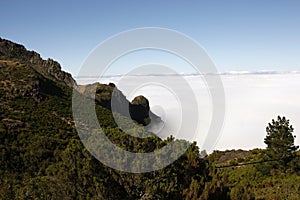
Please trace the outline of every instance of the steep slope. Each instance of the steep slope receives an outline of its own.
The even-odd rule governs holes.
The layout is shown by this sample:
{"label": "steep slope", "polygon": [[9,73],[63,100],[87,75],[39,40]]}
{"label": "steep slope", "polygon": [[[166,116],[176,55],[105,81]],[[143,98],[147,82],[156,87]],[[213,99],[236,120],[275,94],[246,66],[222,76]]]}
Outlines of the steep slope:
{"label": "steep slope", "polygon": [[70,74],[65,72],[61,70],[61,67],[59,63],[51,59],[44,60],[39,56],[41,55],[33,51],[28,51],[23,45],[17,44],[7,40],[0,38],[0,56],[2,60],[8,59],[11,61],[16,61],[22,63],[26,63],[35,70],[39,73],[47,78],[52,80],[55,81],[62,82],[71,87],[72,87],[77,84],[76,83]]}
{"label": "steep slope", "polygon": [[[111,109],[111,100],[112,92],[115,88],[115,85],[113,84],[106,85],[97,83],[78,87],[76,82],[69,73],[62,71],[59,63],[51,59],[43,60],[38,53],[33,51],[29,51],[22,45],[14,43],[4,39],[0,38],[0,55],[1,61],[3,66],[17,66],[21,65],[21,68],[31,68],[37,72],[44,77],[53,81],[63,83],[70,87],[78,88],[78,91],[91,98],[95,99],[97,103],[106,108]],[[129,118],[131,118],[140,124],[146,125],[150,124],[152,118],[153,123],[153,127],[163,123],[160,118],[151,112],[149,107],[149,103],[145,106],[141,105],[136,102],[134,104],[130,103],[122,93],[116,88],[116,95],[118,95],[117,108],[115,111]],[[30,88],[13,88],[17,85],[21,87],[29,87],[29,84],[21,84],[20,81],[26,81],[22,76],[22,80],[16,80],[19,81],[19,84],[9,85],[9,82],[3,83],[6,88],[14,89],[13,93],[20,92],[27,96],[26,92],[31,91],[38,91],[38,82],[30,86]],[[129,109],[130,115],[126,112],[127,105],[129,105]],[[90,92],[92,91],[96,91],[96,94]],[[36,98],[41,98],[41,96],[36,96]],[[18,74],[14,74],[14,76],[18,76]],[[33,95],[38,95],[36,94],[30,94]]]}
{"label": "steep slope", "polygon": [[[50,80],[50,74],[41,74],[30,63],[23,60],[20,63],[17,58],[1,58],[0,65],[0,139],[1,158],[0,162],[1,184],[0,199],[48,198],[56,194],[58,199],[69,196],[75,195],[74,190],[75,184],[65,184],[71,181],[68,176],[65,170],[69,170],[72,168],[63,168],[67,165],[72,165],[71,161],[64,161],[70,154],[67,155],[68,147],[75,142],[80,153],[84,150],[77,137],[72,119],[71,104],[72,89],[66,84],[73,83],[72,78],[68,79],[72,82],[65,83],[63,80],[57,80],[53,75]],[[107,184],[103,187],[110,191],[114,187],[118,188],[118,192],[112,198],[126,196],[124,189],[99,165],[100,172],[94,168],[95,172],[93,174],[101,179],[101,177],[105,178],[111,184]],[[85,159],[92,160],[93,158],[87,154]],[[56,168],[55,175],[51,171],[52,167]],[[109,111],[102,110],[104,113]],[[83,159],[82,164],[86,163]]]}
{"label": "steep slope", "polygon": [[[166,168],[155,172],[143,174],[133,174],[120,172],[105,166],[94,158],[84,147],[76,132],[73,120],[71,102],[73,87],[76,83],[70,75],[62,71],[59,64],[52,60],[45,61],[41,59],[37,53],[28,51],[23,46],[1,39],[0,46],[0,186],[0,199],[144,199],[180,199],[190,196],[200,196],[204,182],[205,167],[204,160],[200,159],[196,145],[192,144],[188,151],[174,163]],[[97,102],[95,106],[99,123],[113,143],[126,150],[134,152],[145,152],[152,151],[165,145],[175,138],[169,138],[164,142],[153,134],[150,138],[141,139],[127,135],[118,128],[113,118],[111,110]],[[134,104],[139,106],[143,101]],[[93,98],[88,98],[93,102]]]}

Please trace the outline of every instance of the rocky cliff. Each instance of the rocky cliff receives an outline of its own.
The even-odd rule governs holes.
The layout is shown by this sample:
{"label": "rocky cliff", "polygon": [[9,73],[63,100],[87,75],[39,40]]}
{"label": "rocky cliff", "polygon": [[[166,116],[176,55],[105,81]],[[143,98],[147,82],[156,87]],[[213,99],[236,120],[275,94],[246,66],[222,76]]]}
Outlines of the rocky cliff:
{"label": "rocky cliff", "polygon": [[44,76],[54,81],[57,81],[62,82],[66,84],[71,87],[72,87],[76,86],[76,82],[69,73],[62,71],[61,68],[60,64],[52,59],[48,58],[47,60],[42,59],[40,55],[40,54],[37,53],[33,51],[29,51],[22,45],[0,38],[0,55],[2,59],[8,58],[8,59],[17,61],[23,64],[27,64],[28,65]]}

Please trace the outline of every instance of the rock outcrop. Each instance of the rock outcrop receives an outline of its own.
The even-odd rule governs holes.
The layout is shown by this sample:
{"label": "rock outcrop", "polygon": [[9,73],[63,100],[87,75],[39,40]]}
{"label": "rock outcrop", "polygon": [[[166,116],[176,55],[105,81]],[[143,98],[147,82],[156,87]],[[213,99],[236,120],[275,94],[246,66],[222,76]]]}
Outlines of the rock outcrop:
{"label": "rock outcrop", "polygon": [[[113,111],[121,114],[145,126],[150,124],[151,122],[156,123],[161,123],[161,118],[152,113],[150,109],[149,102],[144,96],[138,96],[134,98],[132,102],[129,102],[124,94],[119,90],[116,87],[113,83],[106,84],[94,83],[95,84],[83,85],[78,85],[78,91],[88,97],[95,100],[98,104]],[[111,100],[113,96],[113,101]]]}
{"label": "rock outcrop", "polygon": [[43,60],[39,54],[33,51],[29,51],[22,45],[0,38],[0,56],[2,57],[6,57],[10,59],[14,59],[19,62],[23,64],[28,64],[38,72],[44,76],[52,80],[64,83],[69,86],[72,87],[76,86],[76,82],[69,73],[62,71],[61,68],[60,64],[52,59]]}
{"label": "rock outcrop", "polygon": [[149,106],[149,101],[143,96],[138,96],[134,98],[129,107],[129,110],[131,118],[139,123],[144,125],[148,125],[151,121],[150,117],[149,116],[150,107]]}

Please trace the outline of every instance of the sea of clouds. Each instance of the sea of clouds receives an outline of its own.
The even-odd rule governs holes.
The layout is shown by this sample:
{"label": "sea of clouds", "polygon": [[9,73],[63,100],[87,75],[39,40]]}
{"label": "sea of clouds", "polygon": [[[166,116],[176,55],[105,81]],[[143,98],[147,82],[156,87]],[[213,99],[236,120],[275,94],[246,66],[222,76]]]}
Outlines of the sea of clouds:
{"label": "sea of clouds", "polygon": [[[212,114],[212,108],[211,97],[204,80],[202,76],[190,74],[188,75],[181,75],[189,84],[193,91],[197,100],[198,105],[189,104],[188,102],[180,102],[172,90],[174,83],[170,89],[161,85],[153,84],[138,85],[134,91],[127,91],[128,84],[133,85],[139,83],[143,80],[147,83],[147,77],[150,81],[151,77],[139,76],[134,77],[128,82],[122,82],[123,76],[108,76],[97,79],[94,77],[78,77],[76,81],[80,84],[85,84],[92,83],[96,81],[103,83],[115,83],[130,101],[137,95],[143,95],[149,100],[150,104],[151,110],[158,115],[165,121],[172,133],[176,137],[181,124],[182,107],[189,109],[198,109],[199,116],[198,131],[194,134],[179,134],[180,138],[184,138],[190,140],[195,140],[200,147],[210,152],[215,149],[221,150],[230,149],[242,149],[265,148],[264,139],[266,135],[265,129],[268,123],[279,115],[287,117],[295,129],[294,133],[297,137],[295,142],[298,146],[300,142],[300,73],[296,72],[285,72],[267,71],[249,72],[245,71],[243,72],[231,72],[219,74],[223,83],[225,95],[225,106],[226,110],[223,128],[214,144],[204,144],[203,142],[208,135],[207,134],[211,122]],[[160,77],[156,75],[155,78],[168,79],[171,83],[175,75],[168,76],[164,75]],[[181,86],[177,85],[178,88],[183,94],[187,88],[180,88]],[[160,137],[164,138],[167,136],[164,132]]]}

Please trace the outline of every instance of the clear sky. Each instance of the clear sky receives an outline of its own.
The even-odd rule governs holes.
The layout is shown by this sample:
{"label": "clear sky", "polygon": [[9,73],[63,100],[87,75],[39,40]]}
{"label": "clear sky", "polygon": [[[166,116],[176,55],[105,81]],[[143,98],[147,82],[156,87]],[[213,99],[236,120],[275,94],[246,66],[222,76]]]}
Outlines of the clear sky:
{"label": "clear sky", "polygon": [[300,1],[284,0],[280,1],[270,0],[253,0],[249,1],[239,0],[234,1],[228,0],[224,1],[192,0],[188,1],[178,0],[133,0],[81,1],[18,1],[1,1],[0,16],[1,20],[0,37],[24,44],[27,48],[38,52],[45,58],[51,57],[60,62],[65,70],[76,75],[80,66],[91,50],[104,39],[125,30],[142,27],[162,27],[177,30],[193,38],[203,46],[214,61],[220,71],[243,70],[300,70],[300,11]]}

